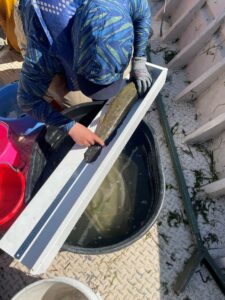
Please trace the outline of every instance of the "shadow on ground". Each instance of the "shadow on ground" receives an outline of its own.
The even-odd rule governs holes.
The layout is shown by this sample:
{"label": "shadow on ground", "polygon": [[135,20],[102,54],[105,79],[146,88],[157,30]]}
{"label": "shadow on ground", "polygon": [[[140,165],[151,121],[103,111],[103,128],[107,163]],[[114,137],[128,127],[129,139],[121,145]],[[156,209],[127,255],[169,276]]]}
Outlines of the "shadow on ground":
{"label": "shadow on ground", "polygon": [[0,300],[8,300],[10,299],[18,292],[23,288],[32,283],[40,279],[40,278],[36,277],[32,277],[28,275],[24,272],[18,270],[13,267],[10,266],[13,259],[9,256],[6,254],[1,253],[0,256],[0,274],[1,272],[0,281]]}

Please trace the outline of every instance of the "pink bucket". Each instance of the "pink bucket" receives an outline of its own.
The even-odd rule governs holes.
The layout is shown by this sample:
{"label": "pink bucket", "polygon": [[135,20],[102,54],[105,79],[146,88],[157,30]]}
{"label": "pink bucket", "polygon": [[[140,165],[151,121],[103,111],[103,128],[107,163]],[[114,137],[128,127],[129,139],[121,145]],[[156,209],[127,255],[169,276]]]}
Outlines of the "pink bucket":
{"label": "pink bucket", "polygon": [[11,166],[7,164],[0,163],[0,231],[1,233],[10,227],[12,223],[17,217],[24,207],[25,182],[25,178],[22,172],[15,169]]}
{"label": "pink bucket", "polygon": [[9,128],[7,124],[1,121],[0,122],[0,163],[7,163],[15,167],[18,167],[20,163],[20,157],[19,153],[14,145],[12,140],[10,136],[10,133]]}

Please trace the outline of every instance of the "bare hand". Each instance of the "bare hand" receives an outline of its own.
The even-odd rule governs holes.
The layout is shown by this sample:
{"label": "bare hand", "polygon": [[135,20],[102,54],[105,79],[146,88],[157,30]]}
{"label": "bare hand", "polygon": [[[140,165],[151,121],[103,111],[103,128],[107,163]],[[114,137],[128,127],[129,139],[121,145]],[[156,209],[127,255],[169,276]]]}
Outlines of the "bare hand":
{"label": "bare hand", "polygon": [[96,143],[102,146],[104,146],[104,141],[98,136],[86,127],[79,123],[76,123],[69,131],[68,133],[73,140],[78,144],[82,146],[90,147],[92,145],[96,144]]}

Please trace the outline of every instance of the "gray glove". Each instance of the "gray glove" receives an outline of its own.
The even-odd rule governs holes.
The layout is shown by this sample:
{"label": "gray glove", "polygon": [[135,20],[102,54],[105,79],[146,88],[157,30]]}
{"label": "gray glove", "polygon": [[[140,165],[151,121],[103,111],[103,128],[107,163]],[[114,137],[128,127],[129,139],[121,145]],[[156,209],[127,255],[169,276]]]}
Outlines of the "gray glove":
{"label": "gray glove", "polygon": [[152,83],[152,79],[151,75],[147,69],[146,64],[146,58],[144,57],[134,57],[132,60],[131,78],[133,78],[136,84],[138,93],[141,96],[145,94],[150,87]]}

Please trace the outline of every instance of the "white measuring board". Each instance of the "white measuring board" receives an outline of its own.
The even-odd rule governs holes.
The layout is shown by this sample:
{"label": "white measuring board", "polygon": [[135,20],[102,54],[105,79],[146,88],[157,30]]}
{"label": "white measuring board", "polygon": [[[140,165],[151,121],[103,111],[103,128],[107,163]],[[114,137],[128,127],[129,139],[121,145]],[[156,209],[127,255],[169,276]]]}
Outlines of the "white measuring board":
{"label": "white measuring board", "polygon": [[[151,64],[147,63],[148,68],[157,75],[151,88],[144,98],[138,100],[134,104],[115,134],[109,145],[103,148],[99,156],[95,162],[89,164],[84,161],[84,154],[87,148],[83,148],[76,145],[72,148],[17,219],[5,234],[0,241],[0,248],[11,256],[15,258],[30,269],[32,275],[40,274],[45,272],[57,254],[89,203],[116,160],[159,93],[165,82],[167,74],[167,69]],[[92,122],[88,128],[94,130],[102,113],[102,110]]]}

